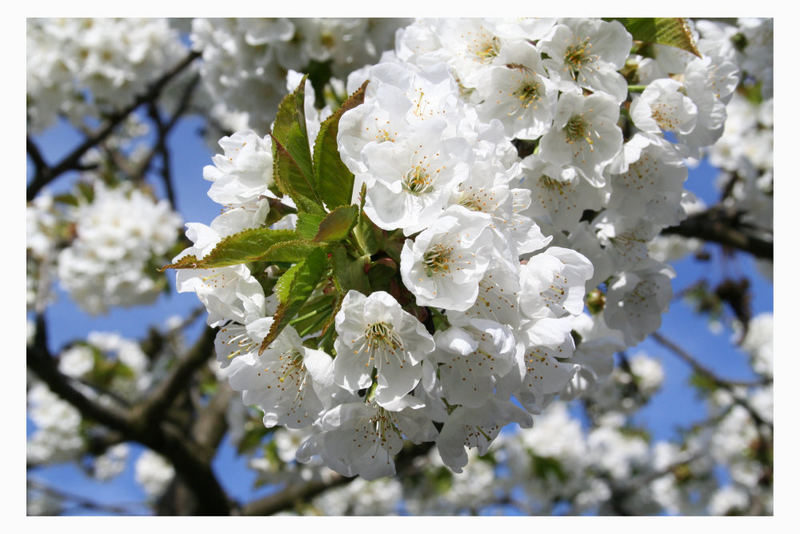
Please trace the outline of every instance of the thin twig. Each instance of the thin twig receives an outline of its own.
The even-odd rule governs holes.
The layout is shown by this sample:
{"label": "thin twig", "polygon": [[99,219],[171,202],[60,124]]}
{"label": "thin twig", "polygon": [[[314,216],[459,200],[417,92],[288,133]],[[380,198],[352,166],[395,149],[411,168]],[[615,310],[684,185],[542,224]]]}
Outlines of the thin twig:
{"label": "thin twig", "polygon": [[[120,515],[146,515],[141,513],[137,513],[130,510],[123,505],[116,505],[100,503],[83,496],[75,495],[49,486],[38,481],[29,479],[27,483],[28,488],[48,495],[57,499],[70,502],[82,508]],[[145,506],[141,503],[131,503],[126,506]]]}
{"label": "thin twig", "polygon": [[155,145],[142,164],[134,179],[142,180],[149,170],[156,155],[161,156],[161,175],[170,204],[175,208],[175,195],[172,180],[170,154],[167,144],[167,138],[179,119],[189,107],[193,93],[199,83],[199,76],[196,75],[185,87],[175,111],[168,121],[163,120],[154,102],[150,102],[148,108],[148,115],[156,126],[157,138]]}
{"label": "thin twig", "polygon": [[710,380],[716,385],[728,391],[734,403],[738,404],[745,409],[756,424],[762,426],[766,426],[773,430],[773,424],[763,419],[759,413],[743,398],[734,389],[738,387],[762,387],[772,383],[772,379],[764,379],[756,381],[744,381],[725,379],[719,377],[712,371],[701,364],[687,352],[659,333],[656,332],[650,335],[655,341],[667,348],[680,358],[691,366],[695,372],[704,376]]}
{"label": "thin twig", "polygon": [[[142,104],[155,100],[167,84],[202,54],[198,51],[191,51],[185,58],[153,83],[144,93],[135,98],[133,102],[126,107],[110,115],[106,124],[95,133],[91,135],[58,163],[53,166],[44,166],[35,173],[34,178],[27,188],[27,201],[32,200],[41,189],[65,172],[76,169],[80,165],[80,160],[86,152],[106,139],[122,121]],[[30,142],[28,146],[29,154],[32,145]]]}
{"label": "thin twig", "polygon": [[195,371],[207,361],[213,353],[214,341],[216,332],[207,326],[202,335],[185,356],[176,363],[168,376],[160,382],[158,386],[148,397],[141,406],[137,407],[144,419],[149,420],[160,417],[163,412],[167,409],[175,398],[185,387]]}
{"label": "thin twig", "polygon": [[693,370],[709,379],[719,386],[728,389],[735,387],[760,387],[770,384],[773,380],[767,379],[755,380],[751,381],[730,379],[722,378],[718,376],[710,369],[702,364],[686,351],[658,332],[655,332],[650,335],[654,340],[671,351],[677,356],[692,367]]}

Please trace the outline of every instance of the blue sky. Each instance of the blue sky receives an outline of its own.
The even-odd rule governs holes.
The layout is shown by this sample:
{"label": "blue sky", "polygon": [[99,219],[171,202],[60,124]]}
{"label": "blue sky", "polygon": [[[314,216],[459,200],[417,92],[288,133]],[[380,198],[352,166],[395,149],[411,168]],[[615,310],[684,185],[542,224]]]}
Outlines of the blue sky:
{"label": "blue sky", "polygon": [[[151,324],[162,324],[172,315],[184,315],[199,304],[195,295],[172,293],[160,296],[154,305],[131,308],[114,308],[107,316],[91,317],[78,308],[59,289],[57,301],[47,309],[47,317],[50,327],[50,349],[56,351],[71,340],[84,339],[90,331],[112,331],[130,338],[142,338]],[[686,383],[691,370],[659,344],[646,340],[626,352],[631,357],[641,350],[661,360],[666,377],[662,390],[636,417],[636,421],[649,429],[655,440],[677,438],[676,428],[703,419],[703,405]],[[206,197],[209,183],[202,179],[202,167],[210,163],[212,153],[196,133],[203,122],[195,118],[180,120],[169,141],[173,159],[173,171],[178,209],[186,221],[208,223],[219,213],[219,206]],[[661,331],[722,376],[737,379],[751,378],[746,355],[730,344],[732,333],[728,328],[717,334],[711,333],[705,324],[706,319],[695,315],[684,302],[674,301],[668,313],[664,315]],[[702,277],[708,278],[712,286],[727,276],[748,276],[752,283],[754,315],[773,309],[773,284],[757,273],[752,258],[738,253],[733,260],[720,260],[717,247],[712,262],[700,262],[689,256],[673,265],[678,274],[673,283],[675,293]],[[145,498],[143,490],[133,481],[133,462],[129,460],[128,466],[121,476],[109,482],[98,482],[88,477],[76,466],[69,464],[37,469],[30,475],[55,487],[105,503],[142,503]],[[255,492],[250,489],[255,476],[236,455],[226,440],[214,461],[214,468],[226,490],[237,500],[246,501],[270,491],[266,487]],[[70,127],[62,123],[35,138],[47,161],[53,162],[73,148],[77,142]],[[686,187],[710,205],[716,202],[718,194],[713,184],[717,172],[705,162],[691,171]],[[74,174],[58,179],[50,189],[51,193],[67,190]],[[201,319],[187,332],[192,340],[203,326]],[[150,181],[160,196],[164,196],[161,181],[152,177]],[[140,446],[131,445],[133,461],[143,450]],[[130,510],[145,513],[146,509],[139,505]],[[90,513],[79,508],[74,513]]]}

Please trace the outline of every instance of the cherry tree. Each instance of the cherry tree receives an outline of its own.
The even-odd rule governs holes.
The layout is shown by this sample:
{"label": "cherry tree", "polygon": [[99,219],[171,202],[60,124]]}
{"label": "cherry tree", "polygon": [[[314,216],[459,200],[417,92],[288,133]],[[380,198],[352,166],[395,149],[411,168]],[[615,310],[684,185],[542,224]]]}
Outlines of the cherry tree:
{"label": "cherry tree", "polygon": [[[93,509],[118,515],[142,512],[56,489],[38,474],[54,463],[73,462],[98,481],[112,480],[130,465],[131,444],[146,447],[133,466],[149,513],[222,515],[315,514],[772,514],[772,313],[753,313],[750,276],[771,279],[773,250],[772,19],[572,19],[29,19],[27,25],[27,296],[28,514],[47,514]],[[144,307],[175,293],[195,293],[196,309],[151,327],[143,340],[99,330],[55,348],[47,309],[58,299],[68,299],[89,316],[103,316],[114,308]],[[692,375],[684,389],[700,397],[702,407],[672,439],[653,439],[642,415],[667,379],[662,360],[642,349],[655,346],[687,366]],[[691,304],[697,328],[733,332],[715,343],[734,344],[750,363],[745,379],[719,372],[662,331],[662,319],[674,303]],[[255,475],[257,486],[275,486],[270,495],[240,503],[223,487],[230,482],[212,464],[227,437]],[[200,176],[185,176],[176,162],[177,131],[191,120],[211,153]],[[186,220],[178,210],[177,180],[188,180],[220,207],[213,220]],[[66,125],[77,137],[73,148],[56,162],[45,157],[43,141],[53,124]],[[699,165],[715,166],[718,202],[708,206],[687,184]],[[725,267],[724,275],[681,280],[680,260]],[[727,275],[727,265],[755,265],[739,278]]]}

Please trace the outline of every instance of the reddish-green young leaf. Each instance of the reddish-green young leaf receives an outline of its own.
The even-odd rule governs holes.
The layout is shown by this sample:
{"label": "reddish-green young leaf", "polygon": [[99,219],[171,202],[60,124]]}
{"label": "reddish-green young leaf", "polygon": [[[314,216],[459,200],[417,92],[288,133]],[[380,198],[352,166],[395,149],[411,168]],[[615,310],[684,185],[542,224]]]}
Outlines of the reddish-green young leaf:
{"label": "reddish-green young leaf", "polygon": [[290,322],[308,299],[322,278],[328,267],[328,258],[323,249],[319,248],[309,253],[305,260],[298,264],[291,284],[288,291],[283,291],[286,300],[280,303],[276,312],[273,316],[273,323],[259,350],[259,355],[263,352]]}
{"label": "reddish-green young leaf", "polygon": [[285,148],[295,161],[302,172],[309,181],[313,180],[313,173],[309,141],[306,128],[306,121],[304,109],[304,101],[305,97],[304,90],[306,78],[305,75],[296,90],[285,97],[279,105],[272,131],[273,139],[277,139]]}
{"label": "reddish-green young leaf", "polygon": [[339,120],[345,112],[363,103],[364,95],[368,81],[365,81],[360,88],[351,95],[334,114],[322,123],[314,145],[314,163],[315,179],[320,198],[331,208],[350,204],[352,196],[354,176],[341,160],[338,150],[338,143],[337,139]]}
{"label": "reddish-green young leaf", "polygon": [[328,213],[320,223],[318,231],[314,237],[314,241],[319,242],[331,242],[345,240],[356,221],[358,210],[357,206],[351,205],[347,206],[341,206]]}
{"label": "reddish-green young leaf", "polygon": [[194,255],[187,255],[172,264],[167,265],[159,269],[162,271],[169,268],[175,269],[190,268],[214,268],[240,264],[261,260],[266,252],[279,243],[297,239],[297,234],[292,230],[275,230],[264,228],[251,228],[223,238],[208,254],[201,259],[197,259]]}
{"label": "reddish-green young leaf", "polygon": [[273,136],[273,170],[275,182],[282,193],[291,197],[300,211],[325,214],[324,209],[315,192],[309,177],[305,175],[296,161],[283,145]]}
{"label": "reddish-green young leaf", "polygon": [[292,263],[304,260],[310,253],[316,250],[323,250],[328,247],[328,243],[320,243],[306,240],[294,239],[294,240],[278,243],[269,249],[260,259],[270,262],[287,262]]}
{"label": "reddish-green young leaf", "polygon": [[296,231],[301,238],[311,240],[316,236],[319,229],[320,224],[325,217],[325,214],[301,212],[298,216],[295,228]]}
{"label": "reddish-green young leaf", "polygon": [[681,18],[621,18],[616,20],[622,23],[635,40],[647,43],[654,43],[676,47],[689,52],[699,57],[701,56],[692,37],[691,32],[685,19]]}

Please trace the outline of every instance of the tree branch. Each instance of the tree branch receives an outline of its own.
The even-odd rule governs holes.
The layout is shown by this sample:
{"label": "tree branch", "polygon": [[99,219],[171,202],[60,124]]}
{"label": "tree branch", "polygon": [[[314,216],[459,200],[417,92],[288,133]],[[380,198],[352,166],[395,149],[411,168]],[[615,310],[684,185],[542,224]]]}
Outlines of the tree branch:
{"label": "tree branch", "polygon": [[38,147],[29,135],[26,136],[27,152],[33,162],[36,176],[49,168],[49,166],[44,159]]}
{"label": "tree branch", "polygon": [[[242,515],[271,515],[291,508],[299,502],[308,502],[316,496],[336,487],[352,482],[357,477],[345,477],[336,473],[330,481],[313,481],[293,485],[277,492],[247,504],[241,510]],[[395,460],[396,472],[401,475],[406,476],[412,474],[417,470],[413,460],[428,453],[434,445],[431,441],[417,445],[414,445],[400,452]]]}
{"label": "tree branch", "polygon": [[689,238],[696,238],[717,243],[746,252],[758,258],[773,260],[773,241],[765,239],[756,229],[742,223],[741,218],[742,213],[723,206],[718,205],[703,212],[691,215],[677,226],[670,227],[663,230],[661,234],[670,235],[678,235]]}
{"label": "tree branch", "polygon": [[[198,51],[191,51],[185,58],[161,77],[151,84],[147,91],[135,98],[131,104],[111,115],[106,124],[77,147],[54,166],[44,166],[38,169],[32,181],[27,188],[27,201],[32,200],[41,189],[65,172],[78,168],[80,160],[87,151],[105,140],[122,121],[142,104],[155,100],[167,84],[202,54]],[[36,166],[36,158],[31,151],[33,144],[28,142],[28,150]],[[39,162],[44,162],[39,153]]]}
{"label": "tree branch", "polygon": [[228,427],[226,417],[227,409],[230,403],[234,398],[236,394],[226,381],[219,383],[217,393],[204,409],[199,415],[192,429],[192,435],[195,440],[206,447],[211,451],[215,451],[222,439]]}
{"label": "tree branch", "polygon": [[[115,505],[99,503],[88,498],[68,493],[51,487],[35,480],[28,480],[27,485],[28,489],[40,492],[62,501],[67,501],[83,508],[119,515],[143,515],[136,513],[121,505]],[[144,506],[137,503],[133,506]]]}
{"label": "tree branch", "polygon": [[[130,411],[121,411],[115,408],[98,404],[73,387],[58,370],[54,360],[47,349],[46,326],[43,315],[36,316],[36,328],[33,345],[27,348],[27,365],[55,393],[78,409],[83,416],[119,432],[128,440],[142,443],[167,458],[174,466],[178,477],[192,490],[196,505],[193,513],[205,515],[229,515],[231,507],[228,497],[220,485],[210,466],[210,459],[213,455],[205,447],[187,438],[186,431],[154,416],[144,417],[148,413],[156,415],[163,414],[166,410],[154,410],[150,412],[138,405]],[[171,399],[176,387],[185,385],[186,375],[191,376],[194,369],[208,357],[208,331],[167,379],[167,384],[159,388],[160,396],[156,401],[156,408],[166,399]],[[203,347],[206,352],[200,357]]]}
{"label": "tree branch", "polygon": [[137,407],[138,415],[148,421],[159,418],[171,404],[179,393],[184,389],[196,370],[208,360],[213,353],[216,332],[212,328],[206,327],[203,333],[198,340],[185,356],[177,362],[168,376],[160,382],[157,387],[142,405]]}
{"label": "tree branch", "polygon": [[653,340],[672,351],[677,356],[692,367],[695,372],[702,375],[712,381],[718,386],[729,390],[734,387],[760,387],[770,384],[773,380],[765,379],[751,381],[728,379],[722,378],[718,376],[710,369],[702,364],[686,351],[658,332],[653,332],[651,336]]}
{"label": "tree branch", "polygon": [[356,477],[344,477],[336,473],[330,481],[313,481],[292,485],[282,490],[247,504],[242,509],[242,515],[257,516],[271,515],[292,508],[297,502],[308,502],[318,495],[328,490],[351,482]]}
{"label": "tree branch", "polygon": [[166,142],[169,135],[179,119],[188,108],[193,94],[199,82],[199,75],[195,75],[184,89],[174,113],[170,119],[165,123],[153,101],[148,104],[148,115],[156,126],[158,136],[155,145],[135,175],[135,179],[142,180],[147,173],[156,155],[160,155],[162,163],[161,174],[170,204],[174,209],[176,204],[172,181],[170,155]]}
{"label": "tree branch", "polygon": [[111,406],[104,406],[87,397],[71,385],[66,376],[59,372],[55,362],[47,347],[47,336],[46,323],[42,314],[37,314],[34,341],[33,345],[27,348],[27,366],[55,393],[78,409],[84,416],[124,434],[130,434],[134,432],[134,428],[127,414]]}
{"label": "tree branch", "polygon": [[710,380],[716,385],[726,390],[730,393],[734,403],[738,404],[746,410],[757,425],[773,428],[773,424],[763,419],[759,413],[743,398],[736,393],[735,388],[740,387],[756,387],[768,385],[773,381],[770,379],[765,379],[754,381],[744,381],[725,379],[719,377],[712,371],[697,361],[697,360],[684,350],[659,333],[655,331],[651,336],[654,340],[671,351],[681,359],[690,365],[695,372],[704,376]]}

